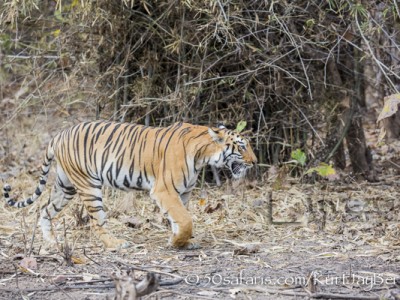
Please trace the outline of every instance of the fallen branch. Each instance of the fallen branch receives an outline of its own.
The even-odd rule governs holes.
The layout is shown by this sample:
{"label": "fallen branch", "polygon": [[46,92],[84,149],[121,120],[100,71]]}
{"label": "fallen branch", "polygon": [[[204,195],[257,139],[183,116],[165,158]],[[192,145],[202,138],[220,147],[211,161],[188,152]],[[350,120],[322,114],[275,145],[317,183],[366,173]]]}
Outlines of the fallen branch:
{"label": "fallen branch", "polygon": [[109,283],[111,284],[95,285],[89,285],[91,284],[83,285],[75,285],[57,286],[38,288],[17,289],[4,288],[0,288],[1,293],[2,292],[20,292],[24,293],[37,292],[46,291],[65,290],[86,289],[100,289],[111,288],[115,288],[115,284],[113,283]]}
{"label": "fallen branch", "polygon": [[[306,297],[310,299],[338,299],[359,300],[379,300],[382,298],[378,296],[367,296],[347,294],[325,293],[321,292],[315,293],[308,293],[291,291],[288,289],[273,289],[258,287],[249,287],[238,287],[238,290],[246,291],[254,291],[262,293],[272,294],[276,294],[285,296],[300,297]],[[210,290],[219,291],[230,291],[231,287],[229,288],[210,288]]]}
{"label": "fallen branch", "polygon": [[382,299],[381,297],[377,296],[362,296],[347,294],[342,294],[324,293],[313,293],[315,294],[310,294],[310,298],[319,299],[339,299],[358,300],[377,300]]}

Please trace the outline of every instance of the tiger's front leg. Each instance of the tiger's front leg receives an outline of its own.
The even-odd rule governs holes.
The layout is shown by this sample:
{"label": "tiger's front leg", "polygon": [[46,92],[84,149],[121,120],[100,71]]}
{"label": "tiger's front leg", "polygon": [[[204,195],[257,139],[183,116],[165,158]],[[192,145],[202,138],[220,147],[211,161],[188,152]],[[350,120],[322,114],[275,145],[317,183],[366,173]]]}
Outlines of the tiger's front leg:
{"label": "tiger's front leg", "polygon": [[155,189],[150,195],[152,199],[156,201],[160,208],[162,213],[167,213],[171,225],[172,231],[172,235],[169,242],[173,247],[184,249],[197,249],[201,247],[199,245],[191,241],[192,235],[193,225],[192,218],[184,205],[181,200],[178,194],[174,190],[173,192],[163,189]]}

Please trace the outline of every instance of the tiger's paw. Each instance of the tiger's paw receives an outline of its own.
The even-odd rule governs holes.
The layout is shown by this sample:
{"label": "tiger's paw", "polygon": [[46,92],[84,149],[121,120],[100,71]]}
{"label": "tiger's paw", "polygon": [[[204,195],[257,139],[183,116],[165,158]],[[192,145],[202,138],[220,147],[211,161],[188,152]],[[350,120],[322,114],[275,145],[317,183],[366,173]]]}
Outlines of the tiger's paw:
{"label": "tiger's paw", "polygon": [[196,250],[201,248],[201,247],[198,243],[192,242],[188,242],[184,247],[183,249],[190,250]]}
{"label": "tiger's paw", "polygon": [[197,243],[190,241],[188,241],[184,243],[169,243],[169,248],[184,250],[196,250],[201,248],[201,246]]}
{"label": "tiger's paw", "polygon": [[58,245],[56,236],[51,232],[45,231],[43,231],[43,250],[49,251],[58,250]]}
{"label": "tiger's paw", "polygon": [[42,247],[42,251],[44,251],[46,253],[54,252],[54,251],[58,252],[59,248],[57,243],[55,239],[46,239],[48,240],[44,240]]}

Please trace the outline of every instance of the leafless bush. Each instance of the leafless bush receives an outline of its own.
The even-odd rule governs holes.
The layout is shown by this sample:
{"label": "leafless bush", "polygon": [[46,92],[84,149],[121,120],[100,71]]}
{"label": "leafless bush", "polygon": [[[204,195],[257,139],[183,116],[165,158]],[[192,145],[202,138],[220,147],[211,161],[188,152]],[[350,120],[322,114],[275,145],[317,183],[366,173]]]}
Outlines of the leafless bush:
{"label": "leafless bush", "polygon": [[[387,0],[378,4],[370,2],[355,3],[345,0],[272,2],[268,1],[177,1],[173,0],[155,1],[102,0],[98,1],[42,1],[26,0],[19,4],[15,1],[7,0],[0,7],[3,27],[1,43],[6,46],[0,54],[3,58],[1,68],[13,86],[28,87],[15,111],[31,104],[52,101],[69,110],[80,104],[90,116],[140,122],[152,125],[166,125],[178,120],[209,124],[221,122],[233,127],[240,120],[247,120],[261,163],[276,163],[284,160],[293,148],[303,148],[320,160],[331,159],[343,139],[335,129],[342,131],[351,126],[338,127],[337,122],[347,123],[341,117],[349,107],[356,107],[349,115],[357,114],[367,98],[378,102],[382,94],[397,92],[399,83],[399,48],[398,44],[399,8],[397,2]],[[11,94],[9,87],[1,86],[3,98]]]}

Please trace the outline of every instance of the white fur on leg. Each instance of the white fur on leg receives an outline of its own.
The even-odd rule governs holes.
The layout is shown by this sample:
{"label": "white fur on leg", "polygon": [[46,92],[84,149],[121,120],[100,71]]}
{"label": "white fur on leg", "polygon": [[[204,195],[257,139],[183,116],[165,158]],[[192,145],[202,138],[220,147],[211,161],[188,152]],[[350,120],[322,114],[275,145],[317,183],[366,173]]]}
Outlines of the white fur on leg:
{"label": "white fur on leg", "polygon": [[173,234],[178,234],[179,232],[179,225],[175,222],[171,216],[168,216],[168,217],[171,227]]}

